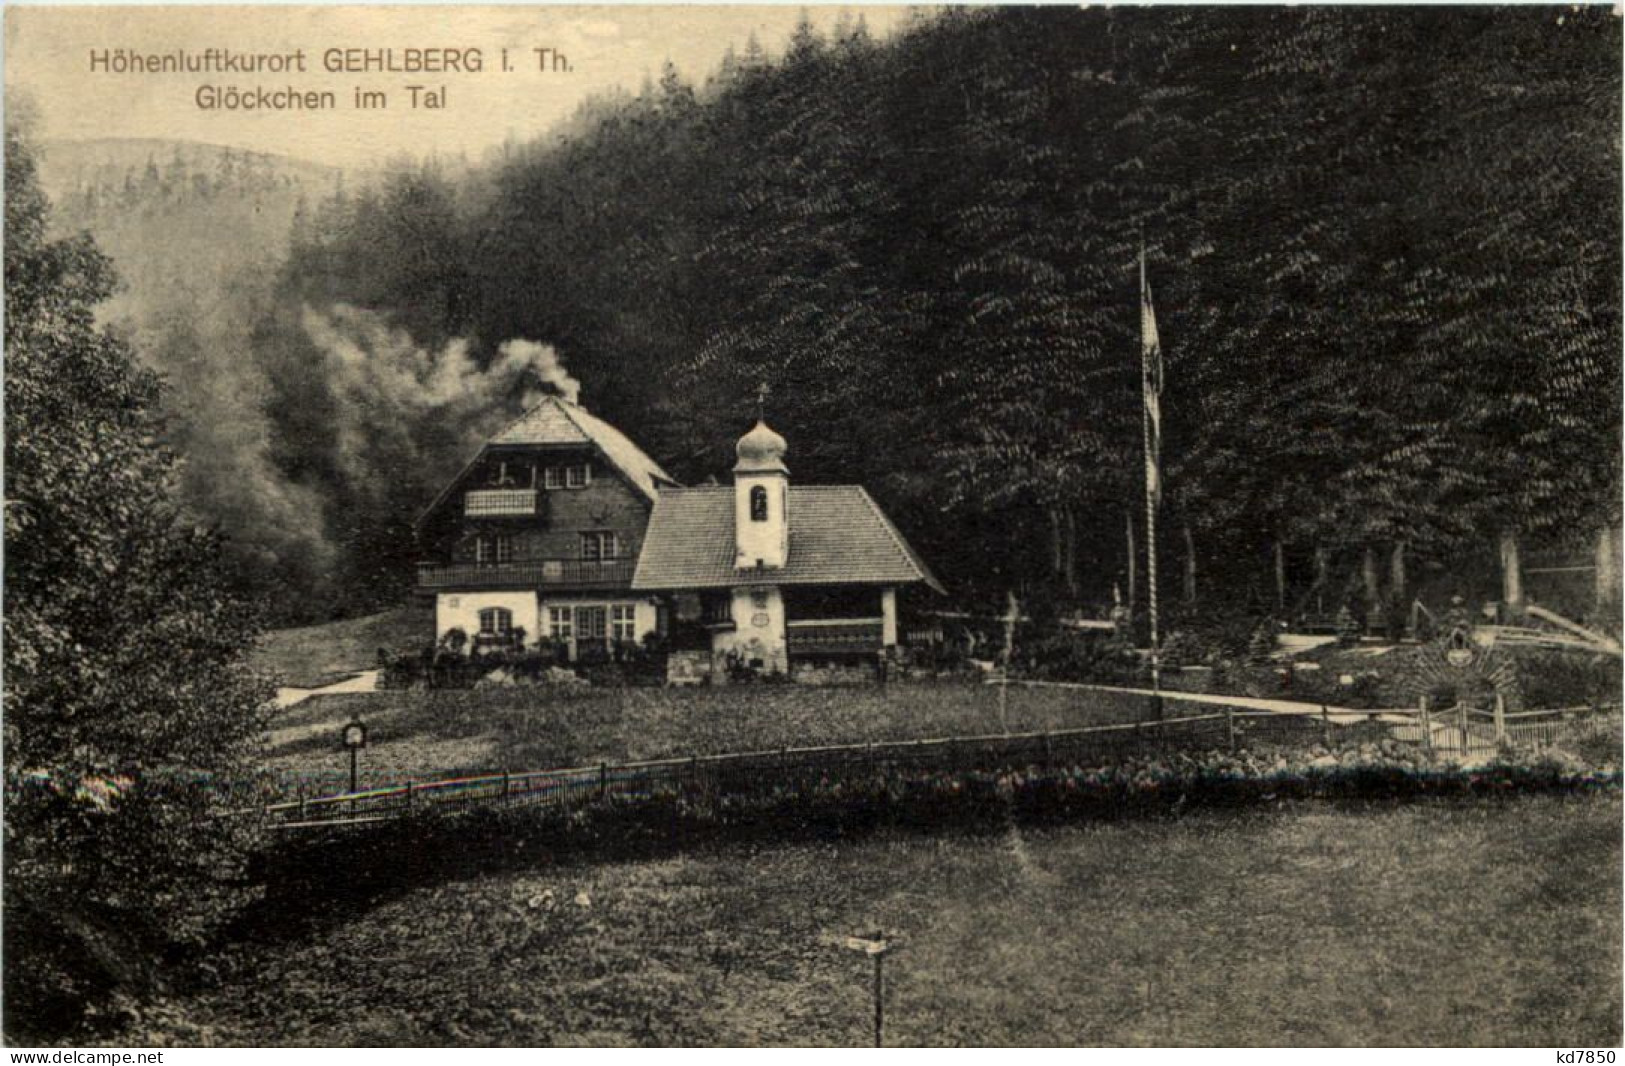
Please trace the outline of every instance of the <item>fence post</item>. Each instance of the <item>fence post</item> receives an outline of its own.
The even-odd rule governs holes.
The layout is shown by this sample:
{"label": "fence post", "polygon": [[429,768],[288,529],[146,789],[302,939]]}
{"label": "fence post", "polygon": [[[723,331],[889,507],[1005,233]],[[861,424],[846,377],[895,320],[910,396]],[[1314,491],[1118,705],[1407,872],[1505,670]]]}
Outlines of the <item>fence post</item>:
{"label": "fence post", "polygon": [[406,806],[409,812],[414,804],[415,793],[414,788],[414,784],[411,780],[407,780],[405,787],[405,796]]}
{"label": "fence post", "polygon": [[1233,753],[1237,750],[1237,738],[1234,713],[1234,707],[1226,706],[1225,711],[1225,723],[1229,750]]}
{"label": "fence post", "polygon": [[1504,742],[1506,737],[1505,714],[1505,702],[1503,696],[1497,693],[1494,699],[1494,734],[1496,743],[1498,747]]}
{"label": "fence post", "polygon": [[1421,719],[1425,748],[1431,753],[1433,749],[1433,738],[1429,705],[1427,697],[1423,696],[1420,700]]}
{"label": "fence post", "polygon": [[1331,730],[1328,709],[1324,702],[1321,706],[1321,718],[1322,726],[1323,746],[1329,750],[1331,747]]}
{"label": "fence post", "polygon": [[511,779],[509,770],[505,767],[502,776],[502,796],[505,804],[511,792]]}
{"label": "fence post", "polygon": [[299,819],[302,822],[307,819],[307,805],[304,784],[300,783],[297,788]]}
{"label": "fence post", "polygon": [[601,801],[607,799],[608,780],[607,779],[607,761],[601,761],[599,777],[599,797]]}

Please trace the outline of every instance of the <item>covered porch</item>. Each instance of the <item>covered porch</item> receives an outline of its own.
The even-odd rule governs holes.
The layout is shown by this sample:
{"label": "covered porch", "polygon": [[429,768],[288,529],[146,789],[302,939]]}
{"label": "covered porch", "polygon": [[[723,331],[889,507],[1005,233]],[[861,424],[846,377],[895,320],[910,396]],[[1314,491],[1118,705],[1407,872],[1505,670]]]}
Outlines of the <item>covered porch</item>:
{"label": "covered porch", "polygon": [[896,591],[890,587],[838,586],[815,586],[784,588],[786,656],[790,675],[796,681],[817,684],[868,683],[885,680],[884,664],[898,640]]}

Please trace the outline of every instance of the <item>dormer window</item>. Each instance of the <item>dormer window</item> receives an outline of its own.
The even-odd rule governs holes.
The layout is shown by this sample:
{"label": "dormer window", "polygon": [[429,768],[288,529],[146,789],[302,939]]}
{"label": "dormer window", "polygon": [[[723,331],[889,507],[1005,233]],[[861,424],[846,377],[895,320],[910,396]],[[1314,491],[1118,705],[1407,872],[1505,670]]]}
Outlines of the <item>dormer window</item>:
{"label": "dormer window", "polygon": [[749,497],[750,517],[753,522],[764,522],[768,520],[769,507],[767,489],[762,486],[756,486],[751,488]]}

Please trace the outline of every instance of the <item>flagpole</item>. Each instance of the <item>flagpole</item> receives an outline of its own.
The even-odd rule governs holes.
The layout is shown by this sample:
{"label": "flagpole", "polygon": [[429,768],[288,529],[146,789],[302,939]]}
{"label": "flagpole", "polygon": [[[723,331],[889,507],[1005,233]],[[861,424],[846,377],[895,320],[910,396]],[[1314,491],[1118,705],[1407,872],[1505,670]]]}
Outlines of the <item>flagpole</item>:
{"label": "flagpole", "polygon": [[1160,440],[1153,440],[1152,404],[1158,401],[1152,390],[1161,386],[1153,377],[1151,362],[1154,347],[1158,342],[1149,334],[1154,328],[1146,272],[1145,248],[1142,240],[1140,255],[1140,268],[1142,323],[1142,413],[1145,460],[1146,545],[1147,557],[1147,594],[1150,642],[1152,691],[1157,694],[1157,715],[1161,717],[1160,686],[1160,655],[1158,625],[1158,597],[1156,539],[1157,488]]}

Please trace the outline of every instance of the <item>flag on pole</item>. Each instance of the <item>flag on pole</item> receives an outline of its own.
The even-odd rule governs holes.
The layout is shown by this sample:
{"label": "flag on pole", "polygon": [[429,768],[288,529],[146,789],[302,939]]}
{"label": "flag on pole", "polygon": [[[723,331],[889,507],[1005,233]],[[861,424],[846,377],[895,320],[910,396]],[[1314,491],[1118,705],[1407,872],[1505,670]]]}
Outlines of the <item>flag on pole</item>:
{"label": "flag on pole", "polygon": [[[1160,502],[1160,397],[1163,381],[1162,356],[1147,277],[1144,247],[1142,242],[1140,261],[1141,276],[1143,421],[1145,442],[1146,486],[1147,596],[1149,628],[1151,685],[1154,692],[1160,692],[1160,656],[1159,651],[1156,517]],[[1162,718],[1160,695],[1156,701],[1156,716]]]}
{"label": "flag on pole", "polygon": [[1142,387],[1146,426],[1145,457],[1148,492],[1153,504],[1160,504],[1161,492],[1160,467],[1160,396],[1163,384],[1162,356],[1146,269],[1145,254],[1142,246],[1140,261],[1142,345]]}

